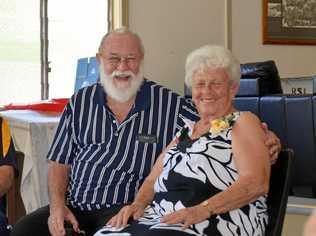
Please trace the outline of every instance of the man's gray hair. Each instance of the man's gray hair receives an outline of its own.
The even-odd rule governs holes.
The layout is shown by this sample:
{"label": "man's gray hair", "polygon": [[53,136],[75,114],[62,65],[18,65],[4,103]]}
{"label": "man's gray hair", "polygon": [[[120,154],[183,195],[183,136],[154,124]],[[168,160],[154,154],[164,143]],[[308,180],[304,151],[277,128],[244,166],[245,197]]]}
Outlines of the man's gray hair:
{"label": "man's gray hair", "polygon": [[126,27],[121,27],[116,29],[115,29],[105,34],[102,38],[98,49],[99,53],[102,53],[103,45],[107,38],[112,34],[130,34],[132,35],[138,40],[139,44],[139,48],[142,54],[144,55],[144,47],[141,39],[138,34],[137,34],[130,30]]}
{"label": "man's gray hair", "polygon": [[241,75],[240,68],[240,64],[238,60],[234,56],[231,51],[222,46],[214,45],[205,45],[193,51],[187,56],[185,68],[185,82],[188,87],[192,87],[192,76],[197,72],[202,72],[206,70],[206,69],[221,68],[225,70],[230,80],[235,82],[235,83],[239,84],[240,79]]}

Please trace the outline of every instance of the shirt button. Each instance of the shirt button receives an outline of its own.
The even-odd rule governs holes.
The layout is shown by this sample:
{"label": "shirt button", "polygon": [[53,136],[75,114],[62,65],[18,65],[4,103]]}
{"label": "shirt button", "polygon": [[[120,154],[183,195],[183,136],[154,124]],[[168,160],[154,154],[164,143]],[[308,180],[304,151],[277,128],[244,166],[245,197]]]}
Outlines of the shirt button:
{"label": "shirt button", "polygon": [[116,121],[115,120],[112,121],[115,125]]}
{"label": "shirt button", "polygon": [[118,133],[116,132],[115,131],[114,136],[118,136]]}

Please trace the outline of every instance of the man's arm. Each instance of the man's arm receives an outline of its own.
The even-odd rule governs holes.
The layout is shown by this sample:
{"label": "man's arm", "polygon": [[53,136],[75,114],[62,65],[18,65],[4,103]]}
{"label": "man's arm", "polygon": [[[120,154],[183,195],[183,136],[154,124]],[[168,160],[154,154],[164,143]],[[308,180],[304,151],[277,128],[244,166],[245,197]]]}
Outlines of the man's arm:
{"label": "man's arm", "polygon": [[69,166],[52,161],[49,161],[48,170],[48,185],[49,191],[50,205],[50,209],[51,211],[55,209],[56,208],[64,207],[65,205],[65,196],[68,184],[68,180]]}
{"label": "man's arm", "polygon": [[1,197],[7,193],[7,192],[10,188],[12,184],[14,177],[14,170],[12,166],[7,165],[4,165],[0,166],[0,197]]}
{"label": "man's arm", "polygon": [[58,163],[53,161],[49,161],[48,174],[48,183],[50,203],[50,214],[48,224],[51,235],[55,236],[56,235],[64,235],[65,231],[64,224],[65,220],[69,221],[73,225],[73,229],[77,232],[79,231],[78,223],[71,211],[70,211],[66,205],[65,198],[69,180],[68,179],[70,167],[67,165]]}

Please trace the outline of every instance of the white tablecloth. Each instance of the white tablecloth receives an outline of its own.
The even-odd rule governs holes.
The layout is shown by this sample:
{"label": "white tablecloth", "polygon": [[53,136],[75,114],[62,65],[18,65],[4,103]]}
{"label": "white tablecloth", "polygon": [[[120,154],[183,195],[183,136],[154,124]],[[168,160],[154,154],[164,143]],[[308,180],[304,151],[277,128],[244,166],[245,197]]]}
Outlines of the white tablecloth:
{"label": "white tablecloth", "polygon": [[60,118],[60,115],[52,113],[43,113],[27,110],[11,110],[9,111],[1,111],[0,116],[4,117],[9,123],[11,133],[16,149],[24,153],[24,162],[21,181],[21,196],[27,213],[28,213],[41,207],[48,204],[47,173],[47,164],[46,155],[55,133],[56,128]]}

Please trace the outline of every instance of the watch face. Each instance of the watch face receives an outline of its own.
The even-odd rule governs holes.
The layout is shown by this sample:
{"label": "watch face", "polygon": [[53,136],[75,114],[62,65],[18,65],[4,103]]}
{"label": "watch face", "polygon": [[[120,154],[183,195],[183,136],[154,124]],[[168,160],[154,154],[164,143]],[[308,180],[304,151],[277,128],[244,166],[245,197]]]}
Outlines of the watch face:
{"label": "watch face", "polygon": [[207,200],[204,201],[200,204],[203,206],[207,206],[209,204]]}

